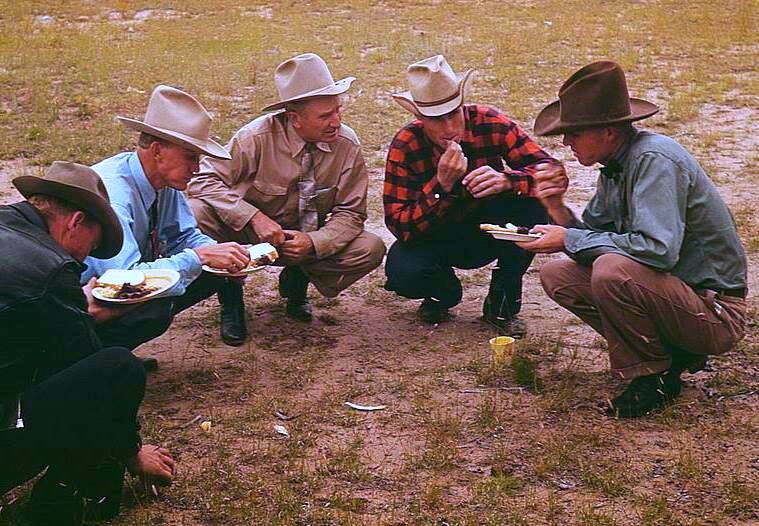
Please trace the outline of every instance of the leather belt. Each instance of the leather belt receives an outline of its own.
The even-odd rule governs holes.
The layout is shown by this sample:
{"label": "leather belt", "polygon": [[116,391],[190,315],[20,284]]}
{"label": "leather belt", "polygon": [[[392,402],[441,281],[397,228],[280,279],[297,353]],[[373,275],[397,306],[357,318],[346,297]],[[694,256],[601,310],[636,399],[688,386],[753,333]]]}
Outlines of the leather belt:
{"label": "leather belt", "polygon": [[742,288],[730,289],[703,289],[698,291],[699,293],[703,293],[709,290],[713,292],[718,295],[725,296],[740,298],[745,299],[747,295],[747,288]]}

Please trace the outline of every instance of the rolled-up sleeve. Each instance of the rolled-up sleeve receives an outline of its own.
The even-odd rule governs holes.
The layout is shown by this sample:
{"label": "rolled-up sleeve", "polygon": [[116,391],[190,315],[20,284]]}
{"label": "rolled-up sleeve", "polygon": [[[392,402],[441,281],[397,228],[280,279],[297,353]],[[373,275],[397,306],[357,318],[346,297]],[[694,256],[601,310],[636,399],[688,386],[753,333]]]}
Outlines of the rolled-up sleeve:
{"label": "rolled-up sleeve", "polygon": [[665,155],[657,153],[646,153],[640,157],[630,177],[627,204],[628,224],[623,233],[604,231],[608,226],[606,219],[596,213],[597,208],[589,205],[583,217],[587,229],[571,228],[566,231],[565,248],[570,257],[582,263],[605,253],[619,253],[658,270],[666,271],[672,269],[677,262],[684,237],[688,186],[688,179],[683,170],[672,160]]}
{"label": "rolled-up sleeve", "polygon": [[259,151],[256,144],[255,136],[249,135],[242,128],[230,141],[226,147],[232,156],[230,160],[215,159],[210,157],[205,157],[201,160],[199,173],[191,182],[188,188],[188,195],[205,203],[213,208],[223,222],[235,231],[241,231],[258,211],[257,207],[244,199],[247,188],[245,184],[252,182],[255,176]]}
{"label": "rolled-up sleeve", "polygon": [[348,168],[341,176],[337,184],[337,192],[329,221],[316,231],[308,233],[313,243],[317,258],[321,259],[335,254],[341,251],[363,231],[365,221],[367,217],[367,201],[368,176],[364,160],[360,148],[357,148],[352,163],[347,164]]}

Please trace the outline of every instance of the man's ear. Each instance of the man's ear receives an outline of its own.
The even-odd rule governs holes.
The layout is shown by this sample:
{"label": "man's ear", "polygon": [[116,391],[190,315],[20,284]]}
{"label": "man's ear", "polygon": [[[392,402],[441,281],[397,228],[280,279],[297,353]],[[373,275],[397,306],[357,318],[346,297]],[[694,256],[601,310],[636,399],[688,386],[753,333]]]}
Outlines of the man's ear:
{"label": "man's ear", "polygon": [[160,154],[162,150],[162,145],[161,143],[157,141],[153,141],[148,148],[148,150],[153,157],[154,158],[155,158],[160,155]]}
{"label": "man's ear", "polygon": [[66,226],[68,231],[72,231],[83,224],[87,218],[86,213],[80,210],[78,210],[73,213],[69,215],[66,221]]}
{"label": "man's ear", "polygon": [[286,114],[289,121],[295,129],[299,129],[302,127],[301,120],[301,116],[295,111],[287,111]]}

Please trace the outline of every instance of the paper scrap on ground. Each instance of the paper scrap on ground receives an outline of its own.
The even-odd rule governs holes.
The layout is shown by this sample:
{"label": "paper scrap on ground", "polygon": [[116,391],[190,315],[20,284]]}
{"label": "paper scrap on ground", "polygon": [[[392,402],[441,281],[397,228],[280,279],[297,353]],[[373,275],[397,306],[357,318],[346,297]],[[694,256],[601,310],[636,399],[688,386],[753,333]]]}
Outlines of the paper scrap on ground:
{"label": "paper scrap on ground", "polygon": [[356,410],[361,411],[376,411],[385,409],[388,406],[384,405],[370,406],[357,404],[347,401],[344,404]]}
{"label": "paper scrap on ground", "polygon": [[293,419],[298,415],[295,415],[291,416],[278,409],[276,409],[273,413],[278,419],[288,421]]}
{"label": "paper scrap on ground", "polygon": [[274,430],[279,434],[286,437],[289,437],[290,435],[286,427],[281,425],[274,425]]}

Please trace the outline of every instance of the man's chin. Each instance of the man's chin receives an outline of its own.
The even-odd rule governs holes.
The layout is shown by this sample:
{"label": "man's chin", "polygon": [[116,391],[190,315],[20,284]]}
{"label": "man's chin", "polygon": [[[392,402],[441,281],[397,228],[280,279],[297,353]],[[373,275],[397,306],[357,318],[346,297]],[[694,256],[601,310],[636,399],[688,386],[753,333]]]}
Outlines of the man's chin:
{"label": "man's chin", "polygon": [[339,134],[339,130],[334,130],[336,131],[332,133],[324,134],[322,137],[322,142],[333,142],[338,139]]}

